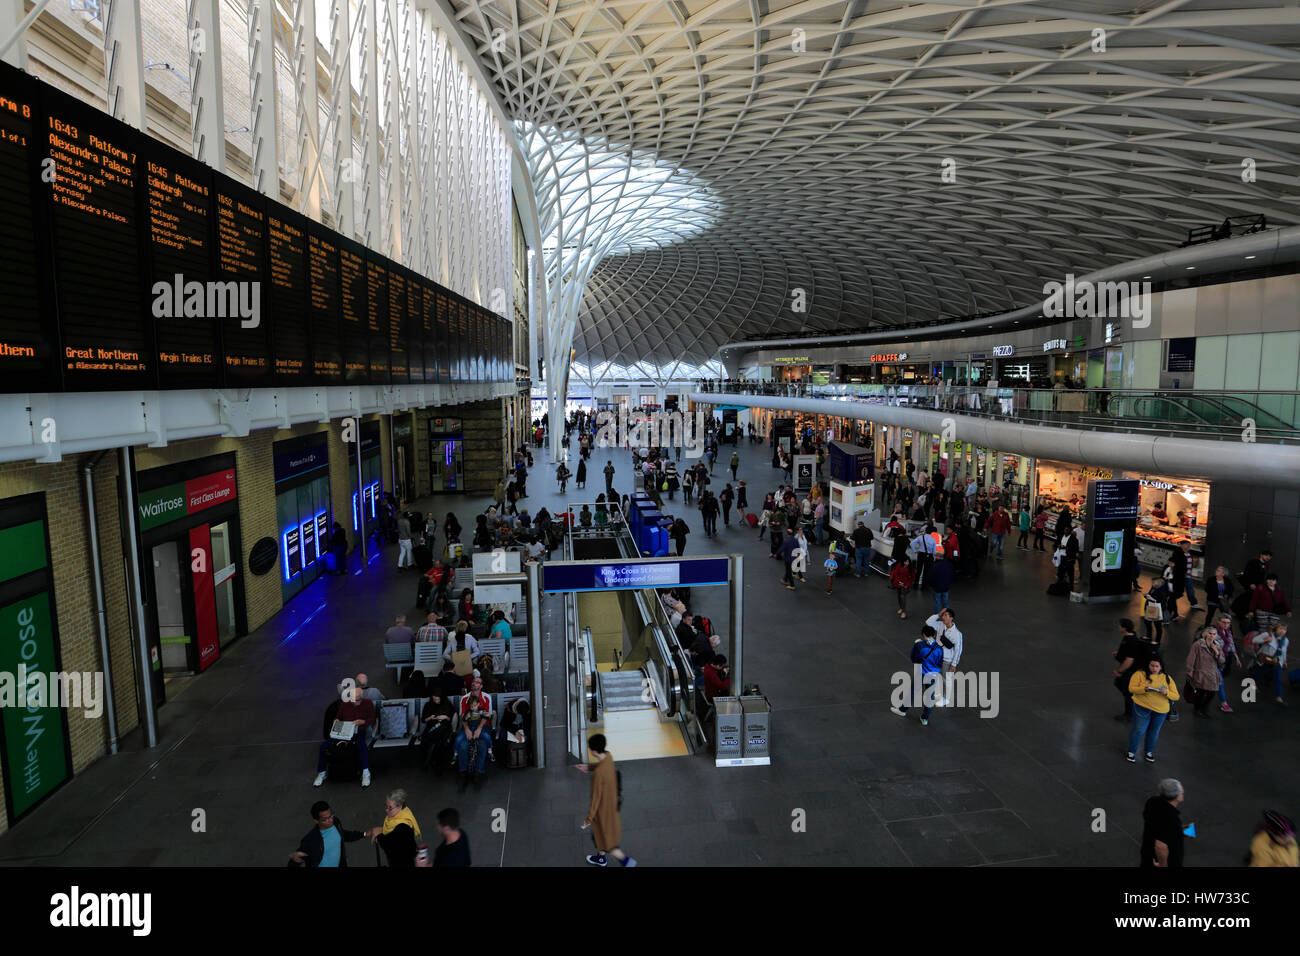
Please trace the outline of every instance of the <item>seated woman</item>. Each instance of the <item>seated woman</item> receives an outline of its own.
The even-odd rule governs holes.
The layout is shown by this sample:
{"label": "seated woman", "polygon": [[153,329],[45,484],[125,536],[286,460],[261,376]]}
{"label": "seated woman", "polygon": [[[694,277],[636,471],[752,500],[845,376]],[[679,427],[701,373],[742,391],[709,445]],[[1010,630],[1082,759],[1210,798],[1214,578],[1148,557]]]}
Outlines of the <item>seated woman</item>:
{"label": "seated woman", "polygon": [[584,504],[579,515],[579,522],[582,528],[591,528],[593,520],[593,515],[588,505]]}
{"label": "seated woman", "polygon": [[472,592],[469,588],[462,589],[462,591],[457,603],[457,608],[458,620],[469,622],[474,621],[475,611]]}
{"label": "seated woman", "polygon": [[503,748],[508,747],[510,735],[514,734],[517,738],[526,737],[529,727],[531,712],[529,703],[524,698],[516,698],[504,708],[500,716],[500,724],[498,734],[498,742]]}
{"label": "seated woman", "polygon": [[421,723],[419,731],[419,743],[423,750],[423,759],[422,764],[426,769],[431,766],[440,774],[444,766],[451,762],[452,723],[455,712],[449,699],[445,697],[442,688],[435,682],[421,715]]}

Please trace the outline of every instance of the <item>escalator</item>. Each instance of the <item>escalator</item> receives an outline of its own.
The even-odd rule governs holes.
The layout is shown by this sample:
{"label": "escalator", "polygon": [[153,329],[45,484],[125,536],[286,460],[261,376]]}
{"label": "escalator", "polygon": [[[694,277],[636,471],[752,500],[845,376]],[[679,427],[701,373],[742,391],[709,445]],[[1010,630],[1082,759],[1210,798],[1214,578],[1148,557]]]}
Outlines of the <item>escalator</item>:
{"label": "escalator", "polygon": [[[689,755],[706,742],[696,715],[694,674],[688,656],[680,647],[655,589],[592,591],[566,595],[566,629],[569,640],[569,731],[571,752],[580,759],[586,755],[585,740],[591,733],[602,732],[619,760]],[[634,540],[623,524],[615,520],[600,529],[571,529],[566,541],[566,558],[625,560],[641,557]]]}

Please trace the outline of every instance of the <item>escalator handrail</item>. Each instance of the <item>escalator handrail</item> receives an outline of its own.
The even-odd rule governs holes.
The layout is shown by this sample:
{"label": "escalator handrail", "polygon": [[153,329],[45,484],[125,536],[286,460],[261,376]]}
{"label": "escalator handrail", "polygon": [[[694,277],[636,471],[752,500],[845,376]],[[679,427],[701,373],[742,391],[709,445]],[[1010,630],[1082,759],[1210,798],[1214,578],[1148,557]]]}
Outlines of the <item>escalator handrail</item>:
{"label": "escalator handrail", "polygon": [[581,632],[580,643],[581,651],[585,658],[586,668],[587,688],[585,692],[586,696],[588,719],[590,723],[599,722],[603,708],[600,685],[599,672],[596,664],[590,627],[584,627]]}

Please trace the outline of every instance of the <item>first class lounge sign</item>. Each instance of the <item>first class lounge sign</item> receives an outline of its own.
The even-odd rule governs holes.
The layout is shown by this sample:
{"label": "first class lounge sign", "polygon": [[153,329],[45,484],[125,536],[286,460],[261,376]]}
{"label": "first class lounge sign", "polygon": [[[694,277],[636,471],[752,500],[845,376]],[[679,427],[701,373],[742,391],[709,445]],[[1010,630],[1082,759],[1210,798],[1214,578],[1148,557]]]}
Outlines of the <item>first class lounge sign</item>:
{"label": "first class lounge sign", "polygon": [[234,500],[237,494],[235,472],[233,468],[140,493],[137,498],[141,533],[200,511]]}

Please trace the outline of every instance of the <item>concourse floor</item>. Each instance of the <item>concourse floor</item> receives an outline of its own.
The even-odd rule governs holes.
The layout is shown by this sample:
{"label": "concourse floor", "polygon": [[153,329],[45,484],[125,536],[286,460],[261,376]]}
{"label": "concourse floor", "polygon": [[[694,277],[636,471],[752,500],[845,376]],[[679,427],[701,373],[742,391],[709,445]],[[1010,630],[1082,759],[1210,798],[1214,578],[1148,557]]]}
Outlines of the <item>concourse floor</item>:
{"label": "concourse floor", "polygon": [[[974,709],[941,709],[924,728],[915,709],[905,720],[890,713],[891,674],[910,670],[908,650],[930,610],[929,592],[913,596],[904,622],[882,577],[839,579],[828,597],[820,569],[825,548],[814,548],[807,583],[788,593],[766,542],[735,520],[711,542],[694,510],[686,554],[739,553],[745,558],[745,680],[758,683],[773,705],[772,766],[716,769],[709,755],[624,762],[623,846],[643,865],[1137,865],[1142,805],[1163,776],[1178,777],[1187,789],[1182,819],[1197,826],[1186,850],[1187,865],[1239,865],[1262,809],[1298,812],[1297,708],[1279,708],[1265,690],[1261,703],[1239,704],[1240,688],[1229,693],[1237,712],[1196,720],[1188,704],[1161,735],[1155,766],[1124,761],[1129,725],[1112,720],[1122,703],[1110,680],[1119,616],[1138,617],[1138,605],[1079,605],[1044,594],[1053,572],[1048,555],[1015,550],[1013,534],[1003,561],[986,561],[977,582],[959,578],[950,595],[966,640],[962,668],[998,675],[999,712],[985,719]],[[414,573],[396,570],[397,547],[390,546],[346,576],[318,580],[262,629],[241,639],[205,674],[170,684],[157,748],[145,751],[138,732],[125,740],[122,754],[95,762],[0,839],[0,862],[13,865],[283,865],[311,824],[310,804],[324,798],[350,829],[377,825],[388,790],[404,787],[427,840],[436,842],[435,814],[445,806],[459,807],[476,866],[582,866],[591,841],[580,830],[590,785],[565,752],[563,652],[556,599],[545,603],[547,769],[507,771],[491,764],[482,790],[458,793],[456,775],[418,772],[397,749],[372,755],[373,785],[312,783],[322,713],[340,679],[364,670],[388,696],[398,691],[382,660],[383,630],[403,611],[417,624]],[[739,445],[752,510],[781,479],[765,445]],[[568,501],[592,500],[604,487],[601,469],[612,458],[619,493],[631,490],[630,452],[596,450],[586,492],[569,487]],[[548,454],[535,451],[528,510],[561,503]],[[416,509],[455,512],[468,530],[486,498],[457,496],[412,503]],[[1191,627],[1203,617],[1167,628],[1165,655],[1181,681]],[[696,590],[703,613],[725,622],[726,592]],[[351,865],[375,865],[370,846],[351,844]],[[726,480],[721,462],[715,469],[715,493]]]}

